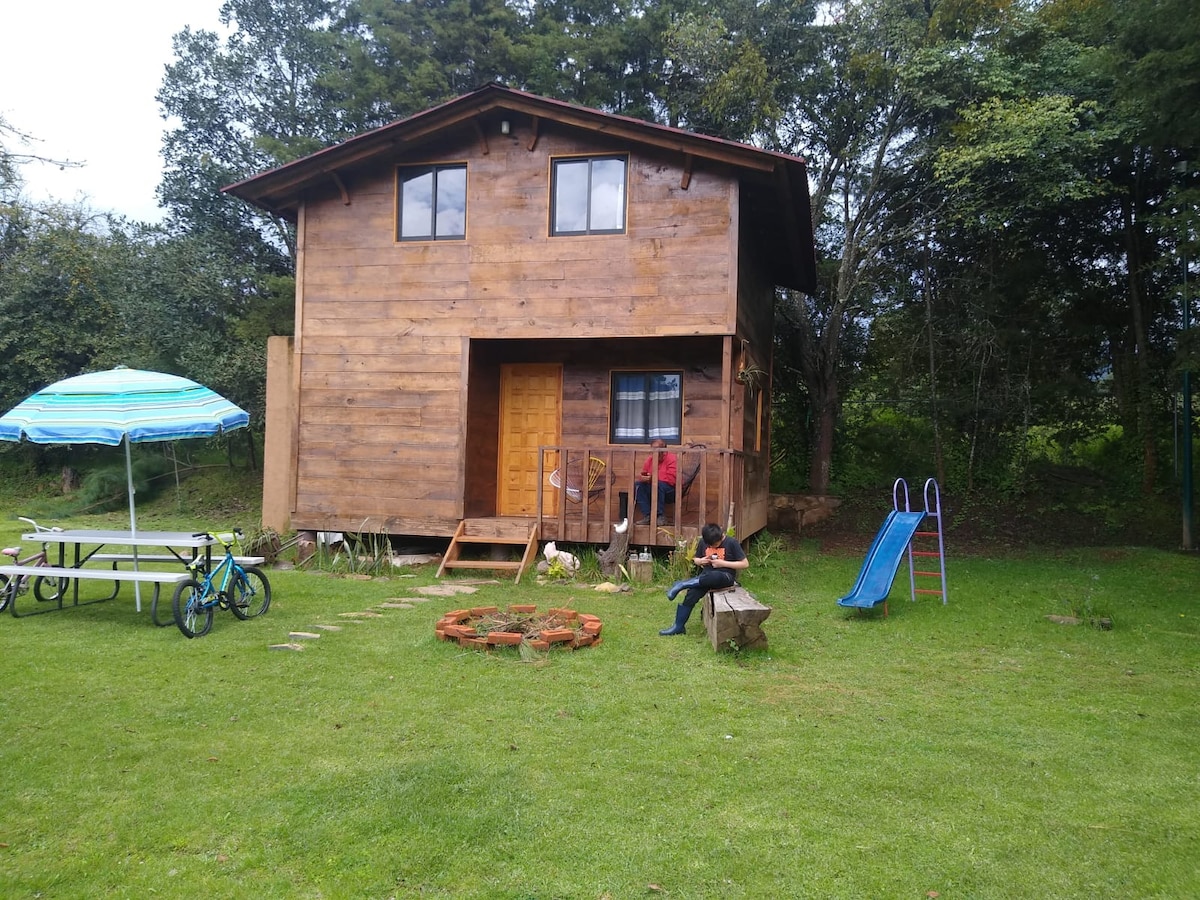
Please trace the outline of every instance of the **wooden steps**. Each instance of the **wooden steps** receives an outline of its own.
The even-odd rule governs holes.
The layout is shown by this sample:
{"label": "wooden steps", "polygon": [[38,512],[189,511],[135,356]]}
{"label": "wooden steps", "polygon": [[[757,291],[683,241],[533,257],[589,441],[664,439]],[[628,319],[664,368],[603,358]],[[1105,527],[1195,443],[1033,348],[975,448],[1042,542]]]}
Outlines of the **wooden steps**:
{"label": "wooden steps", "polygon": [[[462,519],[446,551],[437,573],[439,579],[448,568],[475,569],[485,569],[516,572],[515,584],[519,583],[522,573],[536,558],[538,547],[538,525],[535,519],[494,517],[486,518]],[[523,547],[523,555],[519,561],[470,558],[462,558],[463,549],[475,545]]]}

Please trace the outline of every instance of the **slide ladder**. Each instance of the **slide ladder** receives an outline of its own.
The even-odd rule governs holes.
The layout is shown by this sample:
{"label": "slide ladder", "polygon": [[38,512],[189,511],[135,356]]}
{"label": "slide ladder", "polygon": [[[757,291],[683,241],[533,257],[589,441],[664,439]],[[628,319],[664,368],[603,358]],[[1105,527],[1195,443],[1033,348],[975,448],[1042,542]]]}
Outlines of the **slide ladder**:
{"label": "slide ladder", "polygon": [[[849,593],[837,601],[842,606],[864,609],[883,604],[886,617],[888,611],[887,598],[903,557],[907,554],[909,563],[911,600],[915,600],[918,593],[940,594],[945,605],[947,598],[944,556],[943,521],[939,490],[935,479],[929,478],[925,484],[924,495],[925,509],[917,512],[911,509],[907,483],[899,477],[893,485],[893,509],[888,515],[869,549],[855,584]],[[939,577],[939,588],[917,587],[917,578]],[[935,557],[939,560],[938,571],[934,572],[924,561]],[[922,560],[922,568],[917,568],[917,559]],[[936,550],[931,547],[936,537]]]}
{"label": "slide ladder", "polygon": [[[918,594],[940,595],[944,606],[947,600],[944,547],[944,531],[939,486],[933,477],[926,479],[923,492],[924,506],[924,518],[921,528],[915,531],[908,547],[908,557],[910,577],[910,600],[915,601]],[[909,506],[907,485],[902,479],[898,479],[893,489],[894,508],[898,503],[897,489],[903,485],[906,510]],[[938,560],[938,571],[931,571],[932,563],[922,565],[924,570],[918,569],[914,557],[918,560]],[[938,578],[937,587],[918,587],[918,578],[926,579],[922,584],[931,585],[930,578]]]}

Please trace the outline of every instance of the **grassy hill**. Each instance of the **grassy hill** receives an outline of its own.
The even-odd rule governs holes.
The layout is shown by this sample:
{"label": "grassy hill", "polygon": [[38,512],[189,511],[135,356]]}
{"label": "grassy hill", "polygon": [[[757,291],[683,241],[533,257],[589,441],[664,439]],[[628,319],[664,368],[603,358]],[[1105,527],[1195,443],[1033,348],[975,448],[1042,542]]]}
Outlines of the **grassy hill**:
{"label": "grassy hill", "polygon": [[[142,467],[141,477],[135,477],[135,494],[139,528],[169,530],[205,527],[230,527],[257,528],[261,523],[262,473],[242,465],[231,465],[218,456],[179,462],[178,466],[158,455],[150,454],[156,464]],[[79,527],[103,527],[100,523],[119,525],[129,522],[124,457],[114,454],[100,460],[79,484],[65,489],[62,469],[37,471],[32,465],[16,460],[0,461],[0,514],[6,521],[24,515],[48,524],[67,520]]]}

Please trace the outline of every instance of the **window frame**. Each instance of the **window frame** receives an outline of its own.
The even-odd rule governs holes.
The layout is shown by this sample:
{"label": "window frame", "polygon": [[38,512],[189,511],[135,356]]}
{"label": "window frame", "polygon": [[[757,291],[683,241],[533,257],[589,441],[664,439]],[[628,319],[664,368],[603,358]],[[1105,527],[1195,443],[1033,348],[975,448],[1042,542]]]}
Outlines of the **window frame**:
{"label": "window frame", "polygon": [[[608,435],[610,444],[623,445],[647,445],[660,436],[670,446],[682,446],[682,420],[684,405],[684,376],[683,369],[611,370],[610,376],[609,419]],[[678,397],[674,399],[674,411],[675,432],[672,437],[651,434],[651,404],[649,400],[652,390],[652,379],[656,376],[671,376],[678,380]],[[640,436],[622,436],[617,433],[619,419],[617,407],[619,401],[618,378],[635,378],[640,376],[643,380],[642,399],[642,426]]]}
{"label": "window frame", "polygon": [[[463,162],[412,164],[396,166],[395,217],[395,241],[403,243],[437,241],[465,240],[467,229],[467,196],[468,164]],[[404,182],[426,174],[432,175],[429,233],[425,234],[404,236],[403,232],[404,226]],[[463,215],[462,232],[442,235],[438,233],[438,201],[439,197],[438,182],[440,174],[447,171],[461,172],[463,180]]]}
{"label": "window frame", "polygon": [[[618,153],[554,157],[550,158],[549,235],[553,237],[618,234],[627,234],[628,218],[629,155]],[[582,162],[588,163],[588,177],[586,191],[585,228],[581,230],[561,230],[557,228],[559,193],[559,165],[578,164]],[[595,193],[592,179],[595,163],[618,160],[622,165],[622,174],[620,208],[620,226],[616,228],[593,228],[592,224]]]}

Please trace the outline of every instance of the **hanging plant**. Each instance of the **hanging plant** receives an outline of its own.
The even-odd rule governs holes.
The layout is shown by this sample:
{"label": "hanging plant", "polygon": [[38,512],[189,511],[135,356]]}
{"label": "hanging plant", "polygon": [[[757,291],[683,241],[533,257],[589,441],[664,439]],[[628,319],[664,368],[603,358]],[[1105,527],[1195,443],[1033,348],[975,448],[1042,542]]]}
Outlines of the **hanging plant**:
{"label": "hanging plant", "polygon": [[736,380],[747,388],[751,392],[756,391],[764,383],[767,374],[765,370],[753,364],[741,366],[735,376]]}

